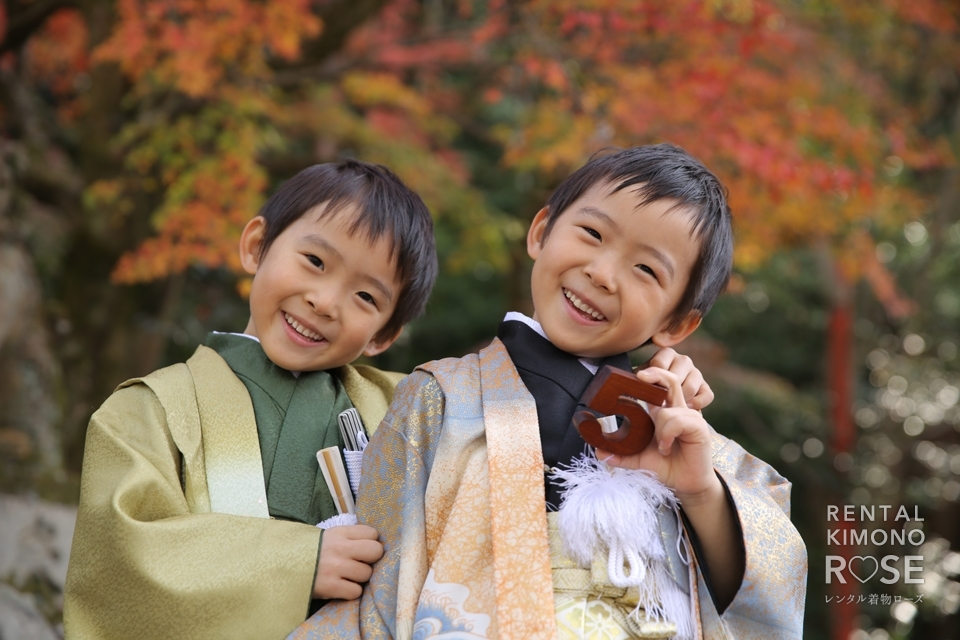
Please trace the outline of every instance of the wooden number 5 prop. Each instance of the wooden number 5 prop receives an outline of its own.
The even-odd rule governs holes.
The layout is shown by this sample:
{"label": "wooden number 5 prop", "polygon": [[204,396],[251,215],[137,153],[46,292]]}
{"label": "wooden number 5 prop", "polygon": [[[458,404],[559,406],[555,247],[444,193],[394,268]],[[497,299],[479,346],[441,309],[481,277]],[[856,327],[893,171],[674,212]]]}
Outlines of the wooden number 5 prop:
{"label": "wooden number 5 prop", "polygon": [[654,435],[653,421],[638,401],[644,401],[658,407],[662,405],[667,396],[667,390],[662,387],[641,381],[634,374],[606,365],[600,370],[584,393],[582,400],[588,407],[606,416],[620,415],[624,418],[619,429],[612,433],[605,433],[594,415],[586,411],[579,411],[573,417],[573,422],[584,441],[597,448],[619,455],[630,455],[641,452],[649,443]]}

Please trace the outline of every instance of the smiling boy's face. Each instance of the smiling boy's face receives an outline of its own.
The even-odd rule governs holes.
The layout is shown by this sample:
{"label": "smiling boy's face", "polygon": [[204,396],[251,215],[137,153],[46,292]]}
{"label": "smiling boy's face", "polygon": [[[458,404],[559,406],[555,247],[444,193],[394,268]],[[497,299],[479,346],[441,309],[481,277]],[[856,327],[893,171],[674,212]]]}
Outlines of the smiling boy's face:
{"label": "smiling boy's face", "polygon": [[650,340],[662,347],[679,343],[699,325],[699,316],[693,316],[674,329],[668,331],[672,312],[682,297],[697,257],[699,246],[692,233],[692,214],[681,209],[671,210],[674,200],[660,200],[638,207],[640,187],[634,186],[614,192],[611,183],[596,183],[558,217],[546,239],[547,209],[542,209],[531,224],[527,240],[528,254],[535,260],[531,280],[534,315],[553,344],[565,351],[583,357],[604,357],[631,350]]}
{"label": "smiling boy's face", "polygon": [[240,243],[241,262],[245,270],[254,276],[250,297],[251,316],[245,333],[258,337],[270,361],[293,372],[329,369],[350,363],[362,354],[372,356],[385,350],[397,336],[381,341],[373,339],[393,315],[401,288],[395,260],[391,256],[391,246],[386,236],[371,244],[361,233],[350,234],[349,227],[355,213],[351,207],[319,219],[323,204],[306,213],[278,235],[264,256],[259,256],[259,248],[265,229],[263,217],[254,218],[245,228]]}

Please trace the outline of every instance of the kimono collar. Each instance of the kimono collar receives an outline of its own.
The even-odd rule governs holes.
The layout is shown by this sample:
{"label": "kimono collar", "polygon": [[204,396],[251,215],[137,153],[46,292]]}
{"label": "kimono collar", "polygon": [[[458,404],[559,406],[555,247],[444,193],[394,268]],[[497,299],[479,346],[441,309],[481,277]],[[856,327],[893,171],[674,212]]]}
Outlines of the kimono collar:
{"label": "kimono collar", "polygon": [[[581,397],[594,376],[577,357],[556,347],[527,322],[513,320],[508,317],[499,327],[498,335],[509,355],[523,384],[535,400],[543,461],[548,467],[567,466],[584,451],[586,445],[570,421],[580,403]],[[547,477],[545,497],[549,510],[555,510],[561,502],[562,490],[557,482]],[[609,364],[630,371],[628,354],[624,353],[599,360],[599,365]]]}
{"label": "kimono collar", "polygon": [[617,354],[595,361],[581,358],[560,349],[551,343],[542,332],[537,330],[539,324],[534,325],[535,321],[517,313],[508,313],[498,330],[498,337],[503,341],[518,371],[530,373],[549,380],[562,389],[576,401],[578,401],[599,367],[608,364],[626,370],[631,370],[628,353]]}
{"label": "kimono collar", "polygon": [[211,333],[205,344],[215,350],[227,363],[248,390],[256,417],[269,509],[272,516],[314,524],[337,512],[315,457],[318,450],[330,446],[342,446],[336,415],[352,406],[339,378],[326,371],[302,372],[297,376],[269,360],[258,341],[239,334]]}

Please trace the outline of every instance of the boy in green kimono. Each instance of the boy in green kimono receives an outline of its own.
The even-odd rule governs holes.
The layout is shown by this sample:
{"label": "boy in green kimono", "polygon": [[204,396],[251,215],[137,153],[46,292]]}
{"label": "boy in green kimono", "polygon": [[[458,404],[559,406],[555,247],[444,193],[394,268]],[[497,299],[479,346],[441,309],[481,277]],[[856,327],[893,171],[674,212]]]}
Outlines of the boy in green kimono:
{"label": "boy in green kimono", "polygon": [[[579,458],[585,447],[570,419],[599,366],[630,367],[625,353],[647,342],[671,348],[693,332],[726,285],[732,269],[732,231],[725,191],[715,176],[682,149],[659,144],[598,155],[562,183],[531,222],[526,249],[534,261],[531,278],[533,318],[510,312],[492,344],[476,355],[427,363],[404,380],[365,454],[357,506],[358,519],[378,529],[385,551],[360,599],[327,606],[298,629],[291,638],[472,638],[530,639],[581,638],[801,638],[806,577],[806,549],[789,517],[789,483],[770,467],[712,429],[684,397],[683,377],[657,365],[637,372],[638,378],[667,388],[665,405],[650,408],[656,432],[647,449],[628,457],[596,450],[599,461]],[[571,550],[584,540],[559,539],[567,497],[561,471],[579,465],[618,480],[654,475],[664,498],[641,530],[627,530],[647,555],[616,560],[615,549],[596,546],[593,558],[574,560]],[[597,517],[596,539],[633,515],[632,509],[606,509]]]}
{"label": "boy in green kimono", "polygon": [[395,341],[405,324],[423,312],[437,272],[431,217],[422,200],[385,167],[349,160],[307,168],[283,185],[246,226],[240,239],[240,262],[252,277],[249,322],[243,334],[213,333],[188,361],[124,383],[92,417],[87,434],[79,511],[65,590],[64,625],[67,638],[282,638],[306,618],[309,610],[332,598],[357,598],[382,550],[375,530],[363,524],[320,531],[316,524],[338,513],[315,460],[318,449],[343,445],[337,426],[338,413],[355,406],[369,431],[376,428],[387,409],[400,376],[349,364],[361,355],[378,355]]}

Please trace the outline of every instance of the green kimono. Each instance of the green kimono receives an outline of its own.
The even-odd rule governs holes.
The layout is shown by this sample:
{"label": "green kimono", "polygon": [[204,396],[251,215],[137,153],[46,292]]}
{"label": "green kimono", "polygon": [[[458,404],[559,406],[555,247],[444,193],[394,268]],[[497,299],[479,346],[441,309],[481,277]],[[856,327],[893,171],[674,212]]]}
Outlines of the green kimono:
{"label": "green kimono", "polygon": [[[88,427],[78,515],[65,590],[64,625],[66,638],[282,638],[304,620],[308,613],[322,532],[311,519],[331,515],[332,503],[324,491],[316,491],[312,476],[305,487],[290,487],[297,476],[285,473],[291,445],[270,430],[258,432],[258,421],[277,408],[269,394],[251,403],[251,392],[217,352],[202,345],[188,361],[123,383],[93,416]],[[334,371],[335,386],[347,395],[369,429],[379,425],[401,376],[362,366],[346,366]],[[320,439],[329,438],[327,425],[317,429]],[[325,410],[317,406],[318,423]]]}

